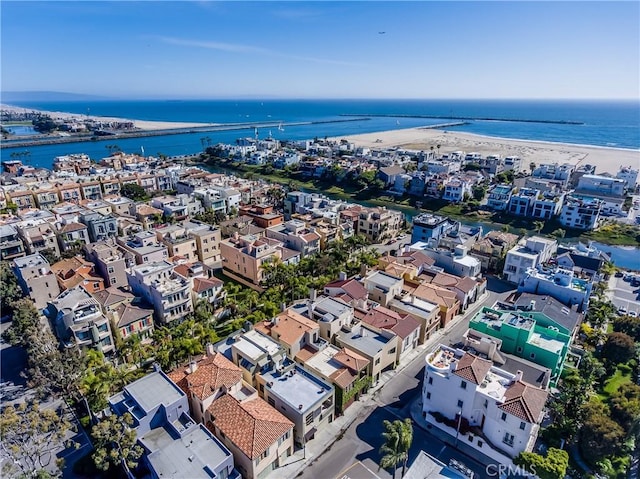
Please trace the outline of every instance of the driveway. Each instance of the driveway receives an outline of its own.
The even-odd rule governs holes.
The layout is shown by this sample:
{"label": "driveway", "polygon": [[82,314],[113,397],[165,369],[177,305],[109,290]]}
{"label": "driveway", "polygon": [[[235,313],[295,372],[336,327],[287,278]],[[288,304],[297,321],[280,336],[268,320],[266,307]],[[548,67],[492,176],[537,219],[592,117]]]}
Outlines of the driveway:
{"label": "driveway", "polygon": [[625,280],[621,277],[619,278],[615,277],[610,281],[609,292],[613,304],[618,308],[623,307],[628,311],[636,311],[640,316],[640,286],[632,286],[630,282]]}

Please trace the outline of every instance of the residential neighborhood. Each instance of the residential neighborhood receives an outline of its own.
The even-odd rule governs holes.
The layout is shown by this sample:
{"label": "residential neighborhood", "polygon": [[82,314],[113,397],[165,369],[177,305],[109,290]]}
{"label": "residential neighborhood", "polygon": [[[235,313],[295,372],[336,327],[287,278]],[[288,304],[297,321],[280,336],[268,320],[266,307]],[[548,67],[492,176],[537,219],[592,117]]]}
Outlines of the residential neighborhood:
{"label": "residential neighborhood", "polygon": [[[597,354],[612,374],[630,375],[629,358],[608,344],[640,314],[637,298],[621,313],[608,302],[609,283],[617,270],[608,254],[591,244],[563,244],[564,233],[543,234],[545,221],[555,221],[564,228],[591,230],[630,213],[626,197],[637,190],[637,171],[623,167],[616,178],[557,164],[536,165],[528,172],[518,157],[458,152],[363,149],[346,142],[312,141],[286,143],[246,138],[234,144],[206,148],[223,160],[297,173],[306,178],[352,178],[366,190],[419,200],[424,207],[411,216],[390,206],[366,205],[239,175],[208,172],[207,167],[118,152],[96,162],[81,154],[57,157],[52,171],[28,167],[17,160],[4,161],[0,185],[3,278],[11,343],[27,349],[44,334],[62,357],[82,365],[76,385],[67,385],[77,423],[102,451],[96,431],[104,424],[125,424],[135,439],[123,463],[96,462],[104,470],[123,469],[129,477],[205,477],[242,478],[291,477],[332,457],[332,449],[393,386],[409,391],[401,382],[404,370],[420,368],[414,395],[393,413],[424,434],[432,434],[452,455],[448,465],[455,477],[488,476],[486,468],[493,463],[515,466],[523,459],[562,446],[570,435],[578,445],[571,455],[582,461],[590,438],[560,421],[558,398],[563,397],[566,379],[593,373]],[[528,219],[536,226],[520,232],[500,231],[428,210],[429,201],[441,201]],[[40,372],[41,389],[63,394],[45,381],[49,372]],[[341,468],[375,466],[370,459]],[[553,434],[563,435],[562,444],[554,443]],[[603,458],[621,452],[602,451]],[[425,460],[438,461],[422,450]]]}

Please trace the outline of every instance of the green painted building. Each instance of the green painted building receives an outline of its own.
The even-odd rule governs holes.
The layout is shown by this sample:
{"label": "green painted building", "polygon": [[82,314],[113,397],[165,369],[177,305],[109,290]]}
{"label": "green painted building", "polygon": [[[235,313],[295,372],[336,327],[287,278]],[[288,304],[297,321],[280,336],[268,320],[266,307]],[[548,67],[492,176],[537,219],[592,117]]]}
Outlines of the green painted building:
{"label": "green painted building", "polygon": [[485,307],[470,320],[469,328],[479,332],[496,338],[502,341],[501,352],[514,355],[550,369],[552,375],[550,385],[555,386],[561,374],[569,347],[571,339],[565,328],[560,329],[552,319],[541,313],[522,311],[501,311]]}

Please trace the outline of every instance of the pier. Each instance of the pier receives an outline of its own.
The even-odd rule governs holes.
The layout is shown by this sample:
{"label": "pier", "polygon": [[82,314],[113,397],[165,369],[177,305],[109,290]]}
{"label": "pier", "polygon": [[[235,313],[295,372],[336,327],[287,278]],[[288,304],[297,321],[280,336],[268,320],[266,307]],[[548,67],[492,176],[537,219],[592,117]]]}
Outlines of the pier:
{"label": "pier", "polygon": [[356,118],[297,122],[285,123],[279,121],[271,122],[261,122],[205,125],[201,126],[152,130],[116,131],[100,135],[93,133],[81,134],[65,136],[45,137],[40,136],[32,139],[3,140],[0,144],[0,149],[11,148],[19,148],[48,145],[96,141],[111,141],[120,139],[185,134],[240,130],[253,130],[257,128],[267,128],[290,127],[320,124],[363,121],[371,119],[366,117]]}
{"label": "pier", "polygon": [[377,117],[408,118],[442,119],[448,120],[471,121],[497,121],[512,122],[535,123],[552,124],[575,125],[584,125],[584,122],[565,120],[554,120],[510,118],[477,117],[456,116],[444,115],[429,115],[387,114],[367,114],[363,115],[349,114],[341,114],[340,116],[350,117],[354,116]]}

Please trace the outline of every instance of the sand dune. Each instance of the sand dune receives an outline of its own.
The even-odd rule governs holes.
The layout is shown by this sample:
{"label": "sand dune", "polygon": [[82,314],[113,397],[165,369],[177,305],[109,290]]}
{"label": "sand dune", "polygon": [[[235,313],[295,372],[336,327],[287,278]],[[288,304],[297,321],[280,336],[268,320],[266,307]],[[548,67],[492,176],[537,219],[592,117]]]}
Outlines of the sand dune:
{"label": "sand dune", "polygon": [[616,173],[620,166],[631,166],[637,169],[640,168],[640,150],[621,149],[559,143],[501,138],[478,135],[469,133],[420,128],[405,129],[340,137],[335,139],[346,139],[356,145],[378,149],[393,147],[418,150],[439,150],[443,154],[456,151],[477,152],[484,155],[495,154],[504,156],[519,156],[523,161],[524,168],[528,169],[529,163],[570,163],[576,165],[588,164],[595,165],[597,173]]}

